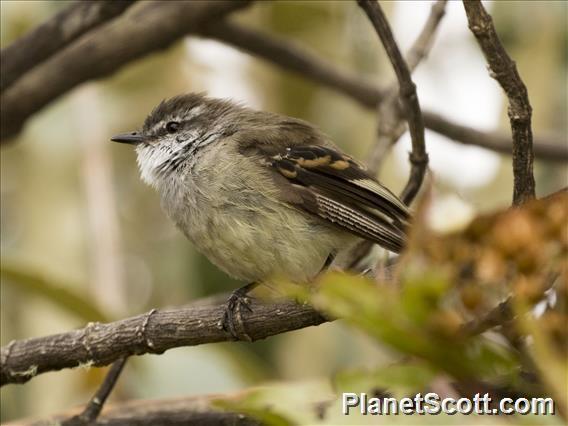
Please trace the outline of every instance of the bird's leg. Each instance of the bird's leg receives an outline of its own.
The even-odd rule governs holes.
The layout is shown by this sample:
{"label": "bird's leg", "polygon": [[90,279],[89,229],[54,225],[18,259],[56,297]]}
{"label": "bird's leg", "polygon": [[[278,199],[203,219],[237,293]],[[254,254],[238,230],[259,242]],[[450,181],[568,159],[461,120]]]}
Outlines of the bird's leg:
{"label": "bird's leg", "polygon": [[[252,312],[250,305],[250,297],[246,295],[260,284],[255,282],[254,282],[246,285],[234,291],[228,299],[227,301],[225,310],[221,324],[223,329],[229,333],[236,340],[243,340],[239,337],[242,336],[247,340],[253,340],[244,332],[244,328],[240,316],[240,312],[241,306],[245,308],[250,312]],[[238,328],[243,330],[243,333],[239,333],[237,327],[237,322],[240,324]]]}

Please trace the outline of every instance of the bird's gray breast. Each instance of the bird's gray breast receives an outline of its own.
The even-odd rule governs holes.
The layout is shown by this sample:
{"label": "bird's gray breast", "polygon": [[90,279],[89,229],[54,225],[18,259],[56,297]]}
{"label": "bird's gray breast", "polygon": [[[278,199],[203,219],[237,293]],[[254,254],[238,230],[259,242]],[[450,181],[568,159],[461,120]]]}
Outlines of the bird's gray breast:
{"label": "bird's gray breast", "polygon": [[194,167],[188,168],[183,178],[170,181],[167,188],[161,191],[163,206],[175,223],[196,246],[204,254],[215,264],[229,274],[239,279],[249,281],[263,281],[278,275],[297,281],[306,281],[317,273],[331,250],[335,250],[341,243],[336,235],[320,227],[302,212],[280,200],[279,191],[270,176],[269,172],[252,159],[231,151],[230,147],[212,147],[203,154]]}

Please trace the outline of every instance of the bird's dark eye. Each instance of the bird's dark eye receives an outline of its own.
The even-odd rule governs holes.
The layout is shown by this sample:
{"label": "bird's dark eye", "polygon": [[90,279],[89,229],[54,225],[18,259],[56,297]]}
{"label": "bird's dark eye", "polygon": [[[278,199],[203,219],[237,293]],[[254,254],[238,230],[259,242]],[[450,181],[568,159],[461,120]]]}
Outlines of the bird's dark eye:
{"label": "bird's dark eye", "polygon": [[178,130],[180,125],[179,122],[173,121],[171,121],[166,124],[166,129],[168,133],[174,133]]}

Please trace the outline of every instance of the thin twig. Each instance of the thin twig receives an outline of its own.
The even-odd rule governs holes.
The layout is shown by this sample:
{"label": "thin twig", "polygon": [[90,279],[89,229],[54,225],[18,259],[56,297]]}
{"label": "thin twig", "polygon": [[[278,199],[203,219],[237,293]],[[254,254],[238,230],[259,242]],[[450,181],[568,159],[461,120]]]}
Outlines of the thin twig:
{"label": "thin twig", "polygon": [[513,204],[518,205],[535,197],[535,183],[533,173],[533,161],[534,157],[531,124],[532,109],[529,102],[527,90],[518,72],[514,61],[510,58],[499,39],[491,18],[479,0],[464,0],[463,3],[466,13],[470,30],[474,34],[489,65],[490,76],[497,80],[507,95],[509,103],[508,112],[512,132],[513,144],[512,143],[514,181]]}
{"label": "thin twig", "polygon": [[88,403],[83,412],[66,420],[61,423],[64,426],[76,426],[92,424],[98,417],[107,399],[114,387],[125,365],[128,358],[123,356],[113,363],[103,382],[93,397]]}
{"label": "thin twig", "polygon": [[[483,132],[470,127],[452,122],[435,113],[424,111],[423,114],[427,128],[435,132],[445,136],[454,141],[467,145],[478,146],[500,153],[508,155],[512,155],[512,148],[511,137],[502,132]],[[535,141],[533,145],[535,156],[544,161],[565,163],[568,159],[568,146],[565,136],[553,135],[542,135],[539,139]]]}
{"label": "thin twig", "polygon": [[409,157],[411,164],[411,170],[409,179],[401,195],[402,202],[409,204],[413,201],[421,186],[427,168],[428,158],[425,147],[424,134],[424,124],[416,91],[416,87],[411,78],[410,72],[395,41],[387,20],[379,4],[374,0],[358,0],[358,4],[366,13],[374,27],[388,55],[398,80],[400,97],[403,105],[408,124],[412,142],[412,151]]}
{"label": "thin twig", "polygon": [[[383,101],[379,105],[377,115],[377,138],[368,155],[367,168],[372,175],[377,175],[382,162],[391,148],[399,139],[406,130],[403,113],[400,107],[398,93],[398,84],[395,80],[390,86]],[[446,0],[438,0],[432,7],[428,18],[421,32],[405,56],[411,72],[415,70],[419,64],[428,54],[433,45],[434,35],[445,13]],[[349,266],[357,265],[369,252],[372,248],[372,244],[367,241],[362,241],[349,251]]]}
{"label": "thin twig", "polygon": [[[38,374],[84,365],[93,366],[105,366],[124,356],[137,355],[148,353],[158,354],[175,347],[196,345],[233,340],[220,326],[226,306],[223,300],[216,300],[214,305],[198,301],[187,307],[161,311],[152,310],[148,313],[110,323],[90,323],[84,328],[54,335],[17,341],[0,349],[0,385],[26,382]],[[328,321],[311,307],[290,302],[275,303],[269,305],[253,300],[251,304],[252,312],[245,310],[241,313],[244,328],[253,341],[274,335],[323,323]]]}
{"label": "thin twig", "polygon": [[485,332],[497,326],[510,321],[514,318],[514,314],[512,304],[512,299],[509,298],[498,305],[481,318],[477,318],[465,324],[461,328],[460,335],[469,336],[474,336]]}
{"label": "thin twig", "polygon": [[[461,333],[466,336],[472,336],[480,334],[493,328],[498,326],[509,327],[516,316],[525,313],[519,310],[519,298],[515,296],[511,296],[492,309],[483,316],[474,319],[464,324],[461,328]],[[534,299],[543,300],[546,296],[546,292],[553,287],[559,275],[553,272],[548,278],[546,283],[540,291],[539,296]],[[565,188],[539,200],[542,201],[550,200],[554,197],[565,195],[568,189]],[[505,334],[507,338],[511,337],[513,334],[517,334],[517,330],[508,330]],[[537,303],[533,302],[525,309],[530,309]]]}
{"label": "thin twig", "polygon": [[[398,85],[396,82],[391,84],[384,101],[379,105],[378,112],[378,116],[377,139],[371,150],[367,164],[369,171],[375,175],[378,173],[381,163],[390,149],[399,139],[406,129],[402,112],[399,107],[398,98]],[[439,0],[432,5],[430,14],[421,32],[406,55],[406,59],[410,72],[413,72],[423,59],[426,58],[433,45],[434,37],[445,12],[447,0]]]}
{"label": "thin twig", "polygon": [[406,61],[411,72],[415,70],[418,65],[427,57],[432,48],[435,35],[442,19],[444,17],[447,0],[439,0],[431,6],[431,10],[428,18],[420,34],[411,47],[406,56]]}
{"label": "thin twig", "polygon": [[374,108],[384,98],[384,89],[376,86],[362,77],[354,75],[335,66],[326,60],[318,56],[308,48],[292,40],[281,39],[270,34],[262,33],[227,20],[212,22],[197,29],[198,35],[215,39],[232,46],[245,52],[264,59],[285,69],[299,74],[307,78],[334,89],[355,99],[367,107]]}

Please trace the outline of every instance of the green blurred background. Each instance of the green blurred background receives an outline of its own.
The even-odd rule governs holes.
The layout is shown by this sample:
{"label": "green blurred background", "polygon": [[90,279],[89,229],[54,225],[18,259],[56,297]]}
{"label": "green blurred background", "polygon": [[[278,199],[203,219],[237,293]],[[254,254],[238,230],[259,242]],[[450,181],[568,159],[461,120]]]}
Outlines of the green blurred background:
{"label": "green blurred background", "polygon": [[[134,154],[129,147],[108,142],[111,135],[139,127],[150,110],[164,98],[187,91],[205,91],[214,96],[229,97],[258,108],[298,117],[315,123],[348,152],[364,161],[373,142],[376,124],[375,113],[330,90],[213,41],[188,38],[166,50],[131,63],[109,78],[82,85],[32,117],[16,140],[1,150],[1,248],[2,252],[1,343],[69,330],[92,320],[121,318],[159,307],[181,305],[204,296],[231,290],[240,285],[215,268],[186,241],[160,210],[158,196],[139,180]],[[328,376],[348,367],[372,365],[388,360],[391,354],[338,322],[270,338],[264,342],[219,344],[171,350],[160,356],[142,356],[129,362],[114,398],[127,399],[230,392],[268,381],[309,379]],[[499,32],[526,83],[534,112],[534,132],[566,135],[567,3],[534,1],[488,3]],[[245,25],[297,41],[338,66],[385,85],[394,77],[374,31],[354,2],[343,1],[259,2],[232,17]],[[450,2],[430,57],[418,69],[415,80],[422,105],[460,123],[484,130],[508,129],[504,100],[497,84],[488,77],[484,61],[468,29],[461,3]],[[432,226],[446,229],[478,212],[510,205],[512,182],[510,159],[476,147],[465,147],[430,132],[426,133],[434,180]],[[77,369],[41,375],[24,385],[12,385],[1,388],[1,421],[27,416],[42,416],[86,402],[102,378],[104,369]],[[1,1],[1,44],[2,48],[70,3],[63,1]],[[400,47],[408,49],[429,13],[430,2],[384,2]],[[397,192],[404,186],[407,175],[406,153],[410,147],[406,136],[385,161],[379,178]],[[567,170],[563,165],[536,162],[537,194],[545,195],[567,184]]]}

